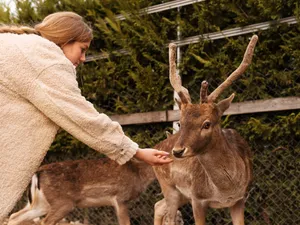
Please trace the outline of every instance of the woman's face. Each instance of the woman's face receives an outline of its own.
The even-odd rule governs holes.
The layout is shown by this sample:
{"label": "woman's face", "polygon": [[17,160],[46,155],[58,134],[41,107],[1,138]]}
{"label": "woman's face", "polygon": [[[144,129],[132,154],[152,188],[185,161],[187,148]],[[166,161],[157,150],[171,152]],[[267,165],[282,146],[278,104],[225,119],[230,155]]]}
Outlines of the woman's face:
{"label": "woman's face", "polygon": [[88,42],[79,42],[75,41],[64,45],[62,48],[63,51],[65,55],[72,63],[76,68],[79,64],[80,64],[85,61],[86,58],[85,57],[86,52],[88,49],[90,45],[90,41]]}

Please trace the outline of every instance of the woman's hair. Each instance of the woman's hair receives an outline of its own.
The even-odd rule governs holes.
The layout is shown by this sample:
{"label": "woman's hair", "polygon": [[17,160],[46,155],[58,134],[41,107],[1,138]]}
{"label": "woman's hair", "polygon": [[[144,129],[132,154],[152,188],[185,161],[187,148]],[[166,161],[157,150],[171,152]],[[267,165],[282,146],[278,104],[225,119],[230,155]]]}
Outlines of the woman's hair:
{"label": "woman's hair", "polygon": [[76,41],[83,42],[91,41],[93,37],[92,30],[83,20],[81,16],[75,13],[71,12],[57,12],[52,14],[51,14],[44,18],[42,22],[34,26],[34,28],[26,26],[12,26],[4,25],[0,26],[0,33],[8,33],[25,34],[23,33],[32,34],[37,34],[53,42],[61,47],[66,44],[72,42]]}

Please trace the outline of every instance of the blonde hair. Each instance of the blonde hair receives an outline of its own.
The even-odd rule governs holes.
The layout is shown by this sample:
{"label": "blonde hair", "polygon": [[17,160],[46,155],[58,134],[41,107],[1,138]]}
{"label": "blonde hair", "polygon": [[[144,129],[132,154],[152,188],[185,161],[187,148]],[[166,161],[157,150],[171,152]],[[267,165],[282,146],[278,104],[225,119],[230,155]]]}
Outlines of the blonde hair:
{"label": "blonde hair", "polygon": [[26,26],[12,26],[4,25],[0,26],[0,33],[8,33],[25,34],[23,33],[32,34],[37,34],[53,42],[61,47],[66,44],[74,41],[85,42],[91,41],[93,37],[92,30],[83,20],[81,16],[75,13],[71,12],[58,12],[51,14],[44,18],[42,22],[34,26],[34,28]]}
{"label": "blonde hair", "polygon": [[7,33],[24,34],[24,33],[31,34],[38,34],[38,33],[34,28],[26,26],[7,25],[0,25],[0,33]]}

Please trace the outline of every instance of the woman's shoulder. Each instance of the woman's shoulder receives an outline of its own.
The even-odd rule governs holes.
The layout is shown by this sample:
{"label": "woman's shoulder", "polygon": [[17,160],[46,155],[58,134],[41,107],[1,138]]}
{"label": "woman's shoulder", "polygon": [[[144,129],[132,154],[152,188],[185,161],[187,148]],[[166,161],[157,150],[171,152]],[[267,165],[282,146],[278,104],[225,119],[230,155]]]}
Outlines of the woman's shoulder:
{"label": "woman's shoulder", "polygon": [[26,49],[27,52],[28,50],[28,54],[33,53],[40,55],[40,54],[45,55],[49,55],[53,54],[59,56],[64,56],[64,55],[61,49],[55,43],[48,40],[38,35],[32,34],[23,34],[18,36],[18,45],[20,49]]}
{"label": "woman's shoulder", "polygon": [[0,35],[0,39],[3,41],[4,45],[5,43],[14,45],[17,44],[19,48],[24,49],[22,48],[26,48],[31,45],[32,49],[42,46],[49,48],[49,49],[58,50],[60,49],[56,44],[38,35],[34,34],[23,34],[5,33],[1,33]]}
{"label": "woman's shoulder", "polygon": [[32,34],[26,34],[22,35],[17,36],[19,40],[17,43],[18,47],[22,52],[25,57],[26,57],[28,62],[29,62],[36,67],[38,66],[41,69],[57,64],[62,65],[60,64],[64,64],[67,66],[73,67],[72,63],[66,58],[61,48],[54,43],[40,36]]}

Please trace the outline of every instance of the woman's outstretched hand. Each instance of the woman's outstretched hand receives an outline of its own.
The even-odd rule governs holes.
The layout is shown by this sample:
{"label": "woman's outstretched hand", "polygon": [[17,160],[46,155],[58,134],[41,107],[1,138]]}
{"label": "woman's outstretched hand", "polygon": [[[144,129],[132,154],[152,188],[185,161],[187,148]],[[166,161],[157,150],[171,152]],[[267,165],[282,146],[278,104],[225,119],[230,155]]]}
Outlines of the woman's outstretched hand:
{"label": "woman's outstretched hand", "polygon": [[135,155],[136,158],[145,162],[153,166],[156,166],[165,164],[169,163],[173,161],[170,157],[169,159],[169,154],[168,152],[156,150],[156,149],[147,148],[145,149],[138,149],[136,154]]}

